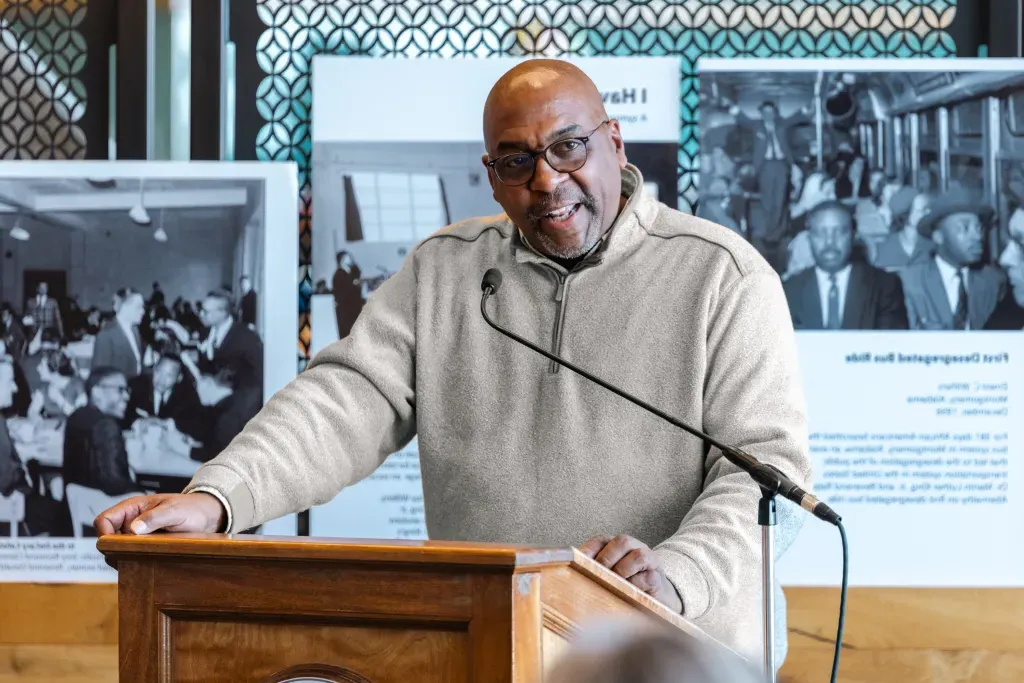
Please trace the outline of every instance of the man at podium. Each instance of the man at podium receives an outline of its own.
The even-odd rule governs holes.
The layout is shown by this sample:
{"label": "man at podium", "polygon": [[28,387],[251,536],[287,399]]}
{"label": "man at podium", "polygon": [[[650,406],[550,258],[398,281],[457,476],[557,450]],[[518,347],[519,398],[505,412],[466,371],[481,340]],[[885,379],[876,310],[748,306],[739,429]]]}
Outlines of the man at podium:
{"label": "man at podium", "polygon": [[[387,457],[418,436],[428,532],[435,539],[579,546],[583,551],[745,656],[757,659],[762,651],[758,486],[712,447],[490,329],[481,315],[481,275],[496,267],[504,284],[487,309],[496,322],[726,443],[736,444],[808,489],[811,473],[793,326],[779,278],[766,261],[736,232],[672,209],[646,194],[640,169],[629,163],[618,122],[608,117],[598,89],[575,65],[536,58],[517,65],[496,82],[484,107],[485,169],[503,215],[457,222],[419,243],[399,270],[370,297],[349,335],[320,352],[299,376],[277,393],[222,453],[201,468],[183,494],[131,498],[98,516],[98,533],[170,531],[237,532],[332,499],[340,490],[370,475]],[[799,510],[782,503],[776,535],[777,550],[788,548],[800,526]],[[784,602],[779,598],[778,663],[785,653]]]}

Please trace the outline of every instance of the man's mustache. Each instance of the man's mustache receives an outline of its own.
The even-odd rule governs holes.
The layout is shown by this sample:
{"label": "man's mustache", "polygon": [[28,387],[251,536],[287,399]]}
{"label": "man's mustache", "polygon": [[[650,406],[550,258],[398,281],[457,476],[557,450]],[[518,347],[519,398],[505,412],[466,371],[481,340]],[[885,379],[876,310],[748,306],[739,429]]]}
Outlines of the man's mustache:
{"label": "man's mustache", "polygon": [[587,209],[592,213],[596,212],[597,204],[595,197],[584,195],[581,197],[568,197],[555,196],[537,203],[528,210],[526,214],[527,218],[533,221],[538,221],[548,214],[561,207],[579,204]]}

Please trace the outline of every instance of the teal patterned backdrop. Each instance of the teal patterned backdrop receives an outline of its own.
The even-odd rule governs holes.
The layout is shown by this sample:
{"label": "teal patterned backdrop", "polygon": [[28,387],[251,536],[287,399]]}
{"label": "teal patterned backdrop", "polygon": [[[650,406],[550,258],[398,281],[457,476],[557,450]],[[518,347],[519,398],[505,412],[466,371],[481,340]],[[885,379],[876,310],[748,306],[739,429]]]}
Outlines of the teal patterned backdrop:
{"label": "teal patterned backdrop", "polygon": [[13,0],[0,3],[0,159],[80,159],[86,156],[86,137],[81,124],[86,110],[86,94],[82,76],[87,63],[87,44],[81,28],[88,8],[86,0]]}
{"label": "teal patterned backdrop", "polygon": [[692,206],[696,200],[699,157],[697,60],[701,57],[953,57],[957,52],[948,31],[957,8],[953,0],[510,0],[258,0],[258,14],[264,28],[258,42],[258,62],[264,76],[257,92],[257,107],[263,123],[256,142],[258,159],[293,160],[299,163],[302,193],[300,210],[302,289],[300,293],[300,364],[308,354],[308,329],[311,136],[311,64],[313,55],[328,54],[391,57],[477,57],[530,55],[571,56],[679,55],[682,67],[680,151],[678,161],[680,207]]}

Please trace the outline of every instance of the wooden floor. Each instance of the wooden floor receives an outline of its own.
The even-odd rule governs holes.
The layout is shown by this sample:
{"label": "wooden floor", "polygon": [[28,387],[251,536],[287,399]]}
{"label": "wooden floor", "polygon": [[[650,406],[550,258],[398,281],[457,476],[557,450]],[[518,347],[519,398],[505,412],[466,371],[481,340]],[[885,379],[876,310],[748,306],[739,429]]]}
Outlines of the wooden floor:
{"label": "wooden floor", "polygon": [[[1024,679],[1024,589],[850,589],[840,680],[846,683],[1021,683]],[[116,588],[111,585],[46,585],[0,584],[0,683],[115,683],[117,679],[117,633]],[[819,683],[829,679],[838,610],[838,591],[833,589],[793,588],[786,590],[790,613],[790,652],[780,678],[785,683]]]}
{"label": "wooden floor", "polygon": [[117,591],[115,585],[88,585],[0,584],[0,683],[117,683]]}
{"label": "wooden floor", "polygon": [[[1024,681],[1024,589],[860,589],[849,590],[844,646],[840,662],[840,680],[849,683],[1019,683]],[[838,591],[833,589],[793,588],[786,590],[789,606],[790,652],[780,678],[787,683],[827,681],[833,656],[838,612]]]}

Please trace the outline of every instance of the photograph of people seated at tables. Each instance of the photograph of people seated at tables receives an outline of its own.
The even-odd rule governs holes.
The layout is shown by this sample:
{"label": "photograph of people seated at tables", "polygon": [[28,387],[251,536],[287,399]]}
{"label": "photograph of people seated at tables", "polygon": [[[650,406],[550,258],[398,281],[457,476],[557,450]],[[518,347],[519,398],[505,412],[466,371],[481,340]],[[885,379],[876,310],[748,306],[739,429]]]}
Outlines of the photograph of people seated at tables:
{"label": "photograph of people seated at tables", "polygon": [[735,68],[728,60],[702,62],[700,86],[701,164],[699,215],[741,233],[774,266],[782,280],[797,330],[943,330],[950,331],[1021,330],[1024,326],[1024,118],[1024,75],[1016,68],[944,71],[907,69],[903,64],[822,69],[817,65],[770,60]]}
{"label": "photograph of people seated at tables", "polygon": [[94,516],[123,498],[145,492],[180,492],[200,465],[218,454],[263,404],[263,318],[255,283],[263,281],[263,194],[262,181],[211,179],[79,178],[0,181],[0,416],[0,503],[22,497],[20,520],[0,519],[0,536],[88,537],[94,535]]}

